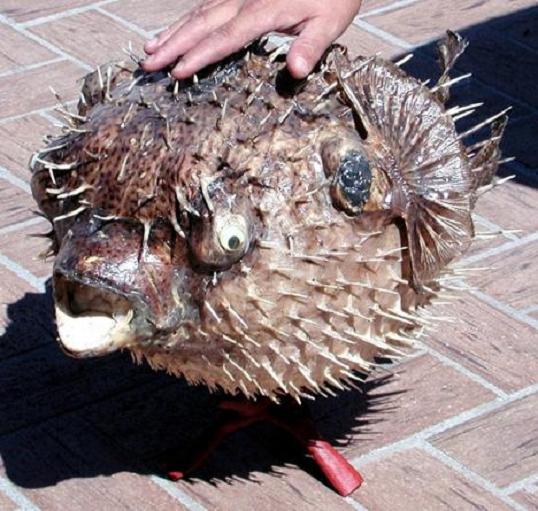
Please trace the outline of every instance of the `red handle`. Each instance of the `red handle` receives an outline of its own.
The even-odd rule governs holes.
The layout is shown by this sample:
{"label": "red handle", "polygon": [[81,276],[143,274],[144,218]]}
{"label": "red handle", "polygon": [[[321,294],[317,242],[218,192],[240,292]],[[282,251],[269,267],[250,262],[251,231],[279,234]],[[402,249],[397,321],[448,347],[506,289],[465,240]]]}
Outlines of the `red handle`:
{"label": "red handle", "polygon": [[363,478],[357,470],[339,453],[327,442],[322,440],[312,440],[308,442],[307,449],[323,473],[334,488],[341,496],[347,496],[360,487],[363,482]]}

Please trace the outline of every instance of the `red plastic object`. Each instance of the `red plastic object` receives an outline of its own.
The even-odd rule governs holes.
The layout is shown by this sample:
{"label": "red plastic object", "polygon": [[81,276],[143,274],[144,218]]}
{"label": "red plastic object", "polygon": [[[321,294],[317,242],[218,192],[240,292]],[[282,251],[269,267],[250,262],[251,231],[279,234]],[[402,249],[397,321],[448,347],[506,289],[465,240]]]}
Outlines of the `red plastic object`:
{"label": "red plastic object", "polygon": [[327,442],[323,440],[313,440],[308,443],[307,450],[313,457],[316,463],[335,490],[342,496],[347,496],[360,487],[363,482],[363,478],[359,472],[339,453]]}
{"label": "red plastic object", "polygon": [[363,479],[358,471],[339,453],[326,441],[322,439],[313,424],[312,420],[304,410],[295,405],[275,405],[266,399],[256,402],[235,400],[221,402],[219,407],[224,412],[216,424],[199,439],[193,451],[193,457],[186,465],[185,470],[168,470],[168,477],[172,480],[176,481],[187,476],[201,466],[206,459],[227,435],[259,421],[266,420],[286,430],[298,440],[312,457],[332,487],[342,496],[347,496],[362,485]]}

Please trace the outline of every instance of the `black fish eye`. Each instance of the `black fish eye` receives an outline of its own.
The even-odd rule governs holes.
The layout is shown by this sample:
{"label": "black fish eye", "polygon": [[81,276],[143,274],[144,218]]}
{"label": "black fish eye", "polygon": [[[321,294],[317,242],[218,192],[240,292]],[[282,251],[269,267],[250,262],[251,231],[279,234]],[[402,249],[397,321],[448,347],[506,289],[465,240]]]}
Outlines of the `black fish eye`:
{"label": "black fish eye", "polygon": [[240,246],[241,242],[238,236],[232,235],[228,240],[228,248],[231,250],[235,250]]}
{"label": "black fish eye", "polygon": [[372,182],[372,175],[369,163],[366,157],[362,152],[356,151],[349,151],[341,161],[333,181],[332,190],[333,200],[337,203],[334,205],[354,214],[360,213],[370,197],[370,190]]}

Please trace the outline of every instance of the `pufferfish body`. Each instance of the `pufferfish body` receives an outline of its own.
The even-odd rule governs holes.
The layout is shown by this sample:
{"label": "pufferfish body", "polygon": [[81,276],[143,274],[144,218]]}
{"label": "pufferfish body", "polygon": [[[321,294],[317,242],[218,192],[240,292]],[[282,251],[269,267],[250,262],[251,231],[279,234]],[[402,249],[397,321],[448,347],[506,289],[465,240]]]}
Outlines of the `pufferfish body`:
{"label": "pufferfish body", "polygon": [[474,235],[471,214],[479,190],[490,182],[500,158],[499,142],[506,120],[502,114],[486,121],[493,124],[491,139],[467,149],[456,130],[453,117],[466,109],[445,109],[450,83],[448,72],[467,44],[452,32],[440,45],[441,79],[431,90],[392,63],[377,57],[349,59],[344,48],[333,46],[306,81],[293,81],[279,49],[270,53],[259,43],[206,70],[190,81],[174,81],[167,72],[147,73],[130,63],[104,65],[85,78],[77,114],[69,114],[70,126],[32,159],[34,197],[53,227],[54,291],[59,338],[65,352],[76,357],[97,356],[124,349],[151,366],[228,393],[277,399],[285,394],[299,399],[341,387],[371,370],[376,356],[403,356],[429,323],[426,306],[441,293],[451,262],[465,252]]}

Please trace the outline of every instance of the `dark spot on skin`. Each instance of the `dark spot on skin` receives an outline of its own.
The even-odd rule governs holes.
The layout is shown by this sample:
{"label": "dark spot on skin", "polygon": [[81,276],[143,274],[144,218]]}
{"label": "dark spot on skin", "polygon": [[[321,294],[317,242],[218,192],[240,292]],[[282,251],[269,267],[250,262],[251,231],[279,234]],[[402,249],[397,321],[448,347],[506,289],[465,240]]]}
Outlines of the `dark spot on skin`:
{"label": "dark spot on skin", "polygon": [[372,176],[368,161],[363,154],[357,151],[349,151],[341,162],[336,177],[336,182],[344,199],[348,202],[350,207],[355,210],[360,210],[369,199]]}

